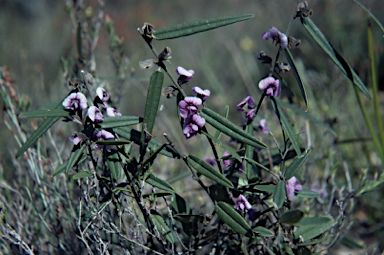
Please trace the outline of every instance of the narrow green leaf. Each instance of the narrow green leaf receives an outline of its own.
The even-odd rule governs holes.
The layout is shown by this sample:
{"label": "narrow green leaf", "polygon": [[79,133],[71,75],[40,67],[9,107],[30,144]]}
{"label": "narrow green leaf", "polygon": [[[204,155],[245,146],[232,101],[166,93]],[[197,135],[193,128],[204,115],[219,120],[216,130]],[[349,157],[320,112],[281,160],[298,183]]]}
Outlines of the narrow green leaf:
{"label": "narrow green leaf", "polygon": [[[333,235],[331,234],[328,235],[323,237],[319,239],[316,239],[312,241],[309,241],[297,244],[297,246],[305,246],[317,244],[324,241],[329,239],[333,237]],[[356,244],[356,240],[354,240],[354,244]],[[363,248],[363,246],[358,248],[361,248],[359,249]]]}
{"label": "narrow green leaf", "polygon": [[[250,162],[246,160],[244,163],[245,165],[245,171],[247,179],[248,180],[252,179],[253,177],[253,170],[255,166]],[[254,157],[254,148],[251,146],[247,144],[245,146],[245,157],[249,159],[253,159]],[[253,136],[253,124],[251,123],[246,126],[246,130],[245,130],[249,135]]]}
{"label": "narrow green leaf", "polygon": [[315,198],[319,196],[319,193],[308,189],[303,189],[299,191],[295,194],[299,197],[308,198]]}
{"label": "narrow green leaf", "polygon": [[306,217],[303,218],[298,222],[293,225],[300,227],[294,233],[296,238],[300,238],[301,236],[304,240],[308,240],[313,238],[323,233],[329,229],[333,225],[334,221],[333,217],[328,215],[328,216]]}
{"label": "narrow green leaf", "polygon": [[292,161],[292,162],[287,168],[284,173],[284,177],[288,180],[296,174],[296,173],[301,167],[307,159],[312,150],[308,149],[306,153],[306,154],[301,157],[298,157]]}
{"label": "narrow green leaf", "polygon": [[156,193],[151,193],[143,194],[142,197],[145,198],[155,199],[159,197],[172,196],[173,194],[173,192],[154,192]]}
{"label": "narrow green leaf", "polygon": [[[227,119],[228,117],[229,111],[229,107],[228,104],[225,108],[223,114],[221,115]],[[215,138],[219,139],[221,135],[222,132],[220,130],[216,130],[216,132],[214,136]]]}
{"label": "narrow green leaf", "polygon": [[[68,163],[68,160],[67,160],[62,163],[64,164],[62,164],[56,169],[52,175],[52,177],[54,177],[62,173],[64,173]],[[77,165],[83,162],[87,157],[86,153],[85,155],[84,153],[83,155],[76,164]]]}
{"label": "narrow green leaf", "polygon": [[174,192],[172,202],[171,204],[173,212],[177,214],[190,214],[191,210],[189,206],[186,202],[181,196]]}
{"label": "narrow green leaf", "polygon": [[383,32],[384,34],[384,27],[376,17],[363,5],[358,1],[356,0],[352,0],[356,3],[365,11],[372,17],[375,22],[376,22]]}
{"label": "narrow green leaf", "polygon": [[155,121],[156,116],[158,109],[161,93],[164,77],[164,73],[160,71],[155,71],[152,75],[150,79],[150,82],[147,95],[144,118],[143,122],[146,124],[147,131],[151,134],[152,134],[153,128]]}
{"label": "narrow green leaf", "polygon": [[167,224],[165,222],[162,216],[156,211],[152,209],[151,209],[150,213],[151,213],[153,221],[156,226],[157,229],[161,235],[165,236],[167,240],[171,243],[174,243],[174,238],[171,230]]}
{"label": "narrow green leaf", "polygon": [[275,205],[276,203],[277,208],[281,208],[283,205],[285,200],[286,194],[286,189],[284,181],[280,180],[276,186],[276,188],[275,192],[273,196],[273,201]]}
{"label": "narrow green leaf", "polygon": [[289,123],[284,113],[274,99],[271,101],[277,104],[275,105],[274,103],[275,108],[277,108],[280,116],[280,118],[282,125],[292,144],[292,145],[296,152],[299,157],[301,156],[301,152],[300,147],[297,141],[296,136],[293,130],[291,123]]}
{"label": "narrow green leaf", "polygon": [[209,134],[203,131],[201,132],[206,135],[206,136],[210,138],[217,144],[225,150],[229,152],[230,153],[232,157],[234,157],[239,161],[241,162],[242,160],[238,153],[231,147],[229,146],[224,145],[220,140]]}
{"label": "narrow green leaf", "polygon": [[[120,136],[133,142],[139,145],[141,145],[140,139],[141,137],[141,132],[126,126],[124,127],[113,128],[113,131]],[[180,158],[180,155],[178,154],[170,148],[166,147],[160,151],[160,154],[173,158]],[[149,149],[154,150],[156,150],[162,146],[163,144],[157,140],[153,138],[152,137],[148,145]]]}
{"label": "narrow green leaf", "polygon": [[274,193],[276,189],[276,185],[256,185],[253,187],[257,190],[263,191],[265,192]]}
{"label": "narrow green leaf", "polygon": [[252,231],[250,227],[243,217],[230,205],[224,202],[218,202],[215,206],[215,210],[221,220],[225,223],[231,228],[235,231],[242,235],[252,236],[251,231]]}
{"label": "narrow green leaf", "polygon": [[194,21],[166,27],[156,30],[153,34],[156,40],[160,40],[171,39],[194,34],[214,29],[248,19],[255,16],[252,14],[244,14],[242,15],[227,16],[208,19]]}
{"label": "narrow green leaf", "polygon": [[103,121],[104,122],[98,123],[99,127],[104,129],[111,128],[120,127],[124,126],[133,125],[140,123],[143,121],[143,118],[135,116],[117,116],[113,117],[105,117]]}
{"label": "narrow green leaf", "polygon": [[51,117],[46,119],[41,123],[41,124],[33,133],[17,152],[15,158],[17,158],[21,155],[39,139],[58,119],[59,121],[59,117]]}
{"label": "narrow green leaf", "polygon": [[188,214],[176,214],[175,216],[174,214],[174,219],[180,221],[180,222],[189,223],[198,223],[196,222],[203,223],[204,221],[204,217],[202,215]]}
{"label": "narrow green leaf", "polygon": [[252,229],[253,231],[254,232],[258,234],[263,237],[275,236],[275,233],[270,230],[266,228],[261,226],[258,226]]}
{"label": "narrow green leaf", "polygon": [[99,140],[95,142],[95,144],[102,145],[121,145],[128,144],[132,143],[132,141],[124,139],[119,139],[121,140]]}
{"label": "narrow green leaf", "polygon": [[74,180],[82,178],[89,177],[93,175],[93,173],[89,171],[81,171],[81,172],[74,174],[72,177]]}
{"label": "narrow green leaf", "polygon": [[285,54],[288,61],[292,69],[294,75],[298,84],[302,95],[306,105],[306,106],[308,110],[307,97],[307,96],[304,85],[302,84],[302,80],[299,73],[298,72],[295,62],[288,48],[285,49]]}
{"label": "narrow green leaf", "polygon": [[167,182],[166,181],[159,178],[152,173],[151,173],[145,181],[147,183],[153,186],[166,191],[174,192],[174,190],[172,186]]}
{"label": "narrow green leaf", "polygon": [[367,33],[368,41],[368,50],[369,56],[371,63],[371,74],[373,93],[373,102],[375,115],[378,127],[379,134],[382,154],[381,155],[382,160],[382,164],[384,164],[384,130],[381,110],[380,109],[380,102],[379,95],[380,95],[378,83],[378,75],[377,73],[378,65],[376,61],[376,55],[374,49],[374,45],[371,25],[368,23]]}
{"label": "narrow green leaf", "polygon": [[[122,187],[115,187],[113,190],[113,192],[117,194],[117,193],[121,192],[125,192],[132,193],[132,191],[130,189]],[[144,195],[143,196],[144,198]]]}
{"label": "narrow green leaf", "polygon": [[293,210],[285,212],[281,215],[280,219],[280,223],[284,223],[289,224],[297,223],[304,215],[304,214],[301,210],[295,209],[297,210]]}
{"label": "narrow green leaf", "polygon": [[278,98],[275,97],[275,100],[280,104],[278,105],[283,105],[283,106],[288,108],[303,116],[311,121],[315,122],[317,124],[322,126],[328,130],[335,136],[337,136],[337,133],[333,129],[322,122],[315,118],[309,114],[292,105],[292,104],[287,103]]}
{"label": "narrow green leaf", "polygon": [[213,180],[222,185],[229,188],[233,188],[234,187],[231,181],[229,180],[211,165],[203,160],[193,155],[189,155],[187,159],[189,164],[198,172],[203,175],[212,180]]}
{"label": "narrow green leaf", "polygon": [[120,178],[121,173],[120,168],[120,163],[119,156],[117,151],[113,151],[110,153],[107,152],[108,154],[107,158],[106,163],[108,167],[111,172],[111,175],[112,179],[116,180]]}
{"label": "narrow green leaf", "polygon": [[305,28],[315,41],[339,68],[364,94],[366,97],[371,98],[368,90],[364,84],[355,72],[351,69],[346,61],[342,57],[333,47],[318,28],[312,21],[309,17],[303,18],[303,24]]}
{"label": "narrow green leaf", "polygon": [[83,152],[86,147],[86,146],[85,142],[81,147],[75,146],[74,147],[74,151],[73,149],[68,160],[67,167],[66,165],[65,173],[68,174],[71,169],[75,166],[76,166],[79,160],[83,155]]}
{"label": "narrow green leaf", "polygon": [[19,117],[24,118],[30,118],[49,117],[66,117],[70,116],[70,111],[67,110],[63,108],[53,108],[55,109],[43,110],[38,110],[21,113]]}
{"label": "narrow green leaf", "polygon": [[257,148],[264,149],[268,147],[256,138],[250,135],[240,128],[235,125],[235,124],[231,122],[221,115],[207,108],[203,108],[200,114],[208,123],[218,130],[231,137],[239,141]]}

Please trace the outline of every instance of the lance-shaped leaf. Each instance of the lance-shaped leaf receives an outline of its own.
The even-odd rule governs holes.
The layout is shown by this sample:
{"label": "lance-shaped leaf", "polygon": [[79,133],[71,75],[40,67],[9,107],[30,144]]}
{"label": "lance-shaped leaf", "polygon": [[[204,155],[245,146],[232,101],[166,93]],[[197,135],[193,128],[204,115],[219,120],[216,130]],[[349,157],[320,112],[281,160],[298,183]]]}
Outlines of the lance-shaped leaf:
{"label": "lance-shaped leaf", "polygon": [[333,224],[335,220],[330,216],[329,215],[325,216],[307,217],[302,218],[299,222],[292,224],[299,227],[294,233],[296,238],[298,238],[301,236],[304,240],[308,240],[313,238],[323,233],[329,229]]}
{"label": "lance-shaped leaf", "polygon": [[[158,109],[161,93],[164,77],[164,73],[160,71],[155,71],[151,76],[147,96],[144,118],[143,122],[146,124],[147,131],[151,134],[152,132],[155,121],[156,116]],[[142,133],[142,136],[141,141],[143,141],[144,137]]]}
{"label": "lance-shaped leaf", "polygon": [[293,146],[296,152],[299,157],[301,156],[301,151],[297,140],[291,124],[287,119],[284,113],[276,102],[275,98],[273,98],[272,101],[275,108],[275,111],[277,111],[279,115],[281,123]]}
{"label": "lance-shaped leaf", "polygon": [[252,232],[251,228],[241,215],[230,205],[224,202],[218,202],[215,206],[215,210],[221,220],[225,223],[231,228],[235,231],[242,235],[246,235],[250,237],[252,236]]}
{"label": "lance-shaped leaf", "polygon": [[55,109],[42,110],[38,110],[26,112],[20,114],[19,117],[31,118],[48,117],[69,117],[71,112],[63,108],[53,108]]}
{"label": "lance-shaped leaf", "polygon": [[284,173],[284,176],[287,180],[294,176],[296,173],[301,167],[307,159],[309,155],[311,152],[310,148],[309,150],[307,150],[306,154],[301,157],[298,157],[292,161],[292,162],[287,168]]}
{"label": "lance-shaped leaf", "polygon": [[275,97],[275,100],[280,104],[278,105],[283,105],[283,106],[288,108],[303,116],[311,121],[315,122],[317,124],[322,126],[328,130],[335,136],[337,136],[337,134],[332,128],[315,118],[309,114],[303,111],[291,104],[285,102],[280,99]]}
{"label": "lance-shaped leaf", "polygon": [[264,149],[268,147],[256,138],[247,133],[243,130],[227,119],[221,115],[207,108],[203,108],[200,114],[206,121],[208,123],[218,130],[231,137],[239,141],[257,148]]}
{"label": "lance-shaped leaf", "polygon": [[166,238],[170,243],[174,243],[174,238],[171,230],[167,224],[165,222],[162,216],[156,211],[152,209],[151,210],[150,212],[155,225],[160,234],[166,237]]}
{"label": "lance-shaped leaf", "polygon": [[153,174],[151,173],[145,181],[149,184],[160,189],[167,191],[174,192],[174,190],[172,186],[167,182],[166,181],[159,178]]}
{"label": "lance-shaped leaf", "polygon": [[119,156],[117,151],[112,151],[111,153],[107,152],[108,156],[107,157],[106,163],[108,167],[111,172],[111,175],[112,179],[116,180],[120,178],[121,173],[120,168],[120,163]]}
{"label": "lance-shaped leaf", "polygon": [[154,193],[150,193],[144,194],[142,196],[143,198],[147,198],[152,200],[157,198],[159,197],[172,196],[173,194],[173,192],[158,192]]}
{"label": "lance-shaped leaf", "polygon": [[117,140],[99,140],[95,142],[95,144],[102,145],[121,145],[128,144],[132,143],[132,141],[124,139],[121,139]]}
{"label": "lance-shaped leaf", "polygon": [[371,98],[368,90],[357,74],[351,69],[349,65],[337,51],[333,47],[330,43],[318,28],[312,21],[309,17],[303,18],[303,24],[305,28],[311,36],[316,42],[331,59],[339,68],[364,94],[366,97]]}
{"label": "lance-shaped leaf", "polygon": [[254,189],[266,192],[273,193],[276,191],[276,185],[256,185],[255,184]]}
{"label": "lance-shaped leaf", "polygon": [[276,203],[277,208],[281,208],[283,205],[285,200],[286,194],[286,189],[284,181],[280,180],[276,186],[275,192],[273,196],[273,201],[275,205]]}
{"label": "lance-shaped leaf", "polygon": [[285,212],[280,216],[280,223],[284,223],[289,224],[297,223],[304,215],[304,214],[301,210],[295,209],[297,210],[293,210]]}
{"label": "lance-shaped leaf", "polygon": [[213,180],[222,185],[229,188],[233,188],[234,187],[231,181],[229,180],[211,165],[203,160],[193,155],[189,155],[187,159],[189,164],[198,172],[203,175],[212,180]]}
{"label": "lance-shaped leaf", "polygon": [[41,123],[41,124],[33,133],[17,152],[15,158],[17,158],[21,155],[39,139],[58,119],[59,121],[59,117],[50,117],[46,119]]}
{"label": "lance-shaped leaf", "polygon": [[253,231],[254,232],[258,234],[263,237],[275,236],[275,233],[270,230],[266,228],[261,226],[258,226],[252,229]]}
{"label": "lance-shaped leaf", "polygon": [[100,123],[98,123],[99,127],[104,129],[111,128],[126,126],[130,125],[134,125],[142,122],[143,120],[143,118],[135,116],[116,116],[114,117],[105,117],[103,121]]}
{"label": "lance-shaped leaf", "polygon": [[208,19],[194,21],[166,27],[156,30],[153,34],[156,40],[160,40],[171,39],[189,35],[210,30],[231,24],[251,18],[255,16],[252,14],[244,14],[242,15],[227,16]]}
{"label": "lance-shaped leaf", "polygon": [[319,196],[320,194],[317,192],[307,189],[303,189],[297,192],[296,191],[296,195],[299,197],[308,198],[315,198]]}
{"label": "lance-shaped leaf", "polygon": [[[227,105],[224,110],[223,114],[222,115],[223,117],[228,118],[229,110],[229,106]],[[217,130],[214,136],[215,138],[219,139],[221,135],[222,132],[219,130]]]}
{"label": "lance-shaped leaf", "polygon": [[82,178],[89,177],[93,175],[93,173],[89,171],[81,171],[81,172],[74,174],[72,177],[74,180]]}
{"label": "lance-shaped leaf", "polygon": [[[64,173],[66,168],[67,168],[68,160],[67,160],[62,163],[64,164],[62,164],[56,169],[52,175],[52,177],[54,177],[62,173]],[[76,164],[77,165],[83,162],[87,157],[86,153],[85,155],[84,153],[82,156]]]}
{"label": "lance-shaped leaf", "polygon": [[287,48],[284,49],[287,60],[288,61],[290,65],[294,75],[298,84],[302,95],[304,99],[305,103],[308,109],[307,102],[307,96],[304,85],[302,84],[302,80],[299,73],[298,72],[295,62],[291,54],[289,49]]}
{"label": "lance-shaped leaf", "polygon": [[[250,162],[246,160],[244,163],[245,164],[244,168],[245,167],[246,176],[248,180],[252,179],[254,165]],[[253,147],[249,145],[245,145],[245,157],[249,159],[253,159],[254,155],[254,149]],[[251,123],[246,126],[246,131],[249,135],[253,136],[253,127],[252,123]]]}
{"label": "lance-shaped leaf", "polygon": [[376,22],[383,32],[384,34],[384,27],[376,17],[363,5],[358,1],[356,0],[353,1],[356,3],[371,16],[375,22]]}
{"label": "lance-shaped leaf", "polygon": [[[113,131],[120,136],[133,142],[139,145],[141,145],[140,138],[141,140],[141,132],[126,126],[124,127],[113,128]],[[169,147],[168,146],[166,147],[160,151],[160,154],[164,155],[168,157],[176,158],[180,158],[180,155],[178,154],[173,150]],[[152,150],[156,150],[162,146],[164,144],[153,138],[152,137],[148,145],[148,147]]]}
{"label": "lance-shaped leaf", "polygon": [[[333,237],[333,235],[331,234],[328,235],[323,237],[319,239],[314,239],[314,240],[301,243],[297,244],[297,246],[305,246],[317,244],[324,241],[329,239]],[[353,244],[356,244],[357,242],[358,241],[354,241]],[[360,249],[364,247],[362,246],[358,248],[360,248]]]}
{"label": "lance-shaped leaf", "polygon": [[65,173],[68,174],[71,169],[75,166],[77,165],[77,163],[82,156],[83,156],[83,152],[86,147],[86,146],[85,142],[83,145],[79,147],[80,146],[74,146],[73,150],[72,151],[68,160],[67,167],[66,165]]}

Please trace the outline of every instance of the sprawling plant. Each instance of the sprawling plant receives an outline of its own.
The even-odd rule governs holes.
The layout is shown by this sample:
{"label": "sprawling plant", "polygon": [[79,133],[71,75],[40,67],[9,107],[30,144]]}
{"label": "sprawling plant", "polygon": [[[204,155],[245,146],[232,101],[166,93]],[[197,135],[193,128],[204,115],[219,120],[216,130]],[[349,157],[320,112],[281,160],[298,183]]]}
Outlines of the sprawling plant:
{"label": "sprawling plant", "polygon": [[[167,47],[157,52],[156,42],[191,35],[254,18],[253,14],[235,15],[195,21],[157,29],[147,22],[137,30],[155,57],[140,62],[141,67],[151,73],[143,116],[126,116],[121,114],[113,101],[113,96],[95,75],[94,51],[103,17],[102,9],[94,23],[80,15],[73,15],[77,29],[78,62],[74,61],[72,71],[66,70],[70,92],[51,108],[21,113],[18,117],[13,106],[19,101],[9,92],[11,87],[9,73],[3,68],[1,74],[1,86],[6,112],[19,131],[18,141],[21,146],[15,158],[25,157],[35,182],[40,192],[29,194],[28,202],[42,222],[52,247],[45,251],[55,253],[156,254],[308,254],[325,252],[345,235],[350,226],[347,217],[353,210],[353,198],[373,189],[384,181],[383,175],[370,182],[363,179],[358,189],[339,187],[334,181],[335,173],[328,170],[323,178],[331,181],[319,181],[313,185],[300,178],[300,172],[315,148],[303,145],[306,134],[298,132],[293,116],[302,116],[324,128],[328,135],[337,135],[333,129],[297,106],[281,99],[282,88],[294,87],[286,81],[286,75],[293,73],[303,101],[307,109],[308,99],[304,85],[294,59],[295,51],[301,41],[290,35],[292,25],[299,22],[320,47],[350,81],[360,102],[362,94],[370,98],[369,91],[360,78],[326,38],[310,18],[312,12],[306,2],[297,3],[285,34],[273,26],[257,39],[271,40],[276,45],[276,52],[256,54],[265,69],[264,73],[253,85],[259,89],[259,94],[244,95],[244,99],[236,105],[229,105],[218,112],[214,110],[209,84],[195,86],[193,77],[197,75],[187,63],[170,64],[171,54],[182,54]],[[58,150],[59,166],[53,171],[44,172],[38,162],[42,162],[38,140],[45,134],[52,135],[50,129],[60,119],[73,133],[68,138],[73,146],[68,158],[63,162]],[[39,250],[38,240],[31,237],[32,228],[29,224],[24,235],[17,225],[29,220],[12,207],[4,206],[1,233],[3,239],[18,247],[19,251],[31,254]],[[168,107],[176,106],[183,143],[189,143],[198,136],[204,137],[205,145],[202,141],[191,155],[182,150],[173,137],[163,133],[166,143],[160,141],[161,135],[155,132],[161,95],[168,98]],[[185,189],[177,189],[171,184],[190,175],[198,185],[203,198],[200,209],[189,205]],[[122,39],[115,34],[112,21],[107,17],[106,22],[110,38],[110,47],[118,75],[123,59]],[[182,170],[176,175],[165,181],[160,172],[163,157],[182,162]],[[27,139],[17,118],[45,118]],[[240,125],[228,119],[228,112],[234,106],[244,119]],[[280,125],[277,129],[270,127],[265,112],[272,112]],[[374,137],[379,155],[383,161],[383,143]],[[94,31],[82,35],[82,28],[87,26]],[[171,84],[167,86],[164,81],[164,75],[169,77]],[[21,196],[21,191],[2,186]],[[16,224],[6,219],[13,214]],[[351,184],[350,175],[346,169],[347,182]],[[44,201],[37,207],[34,201],[38,199]],[[72,62],[63,59],[66,68]],[[68,11],[80,11],[74,7]],[[281,60],[284,55],[287,62]]]}

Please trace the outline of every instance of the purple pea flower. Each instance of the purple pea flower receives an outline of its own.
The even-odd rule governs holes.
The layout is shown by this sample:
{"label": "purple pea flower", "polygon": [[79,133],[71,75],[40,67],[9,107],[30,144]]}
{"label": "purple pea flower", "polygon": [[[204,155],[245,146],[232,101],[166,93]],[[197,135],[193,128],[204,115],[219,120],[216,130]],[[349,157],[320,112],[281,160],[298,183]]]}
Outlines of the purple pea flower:
{"label": "purple pea flower", "polygon": [[97,96],[99,97],[101,101],[106,102],[109,100],[109,95],[106,91],[106,90],[100,87],[98,87],[96,91]]}
{"label": "purple pea flower", "polygon": [[195,134],[199,129],[205,125],[205,119],[199,115],[198,114],[194,114],[185,119],[183,127],[183,132],[186,136],[187,140],[188,139],[195,135]]}
{"label": "purple pea flower", "polygon": [[195,86],[197,87],[193,87],[192,90],[195,94],[197,94],[200,99],[201,97],[204,102],[208,97],[209,99],[210,93],[210,91],[208,89],[204,90],[199,87]]}
{"label": "purple pea flower", "polygon": [[257,109],[253,109],[247,112],[245,117],[249,120],[249,121],[253,119],[255,115],[255,110]]}
{"label": "purple pea flower", "polygon": [[91,106],[88,110],[88,114],[89,118],[93,121],[91,122],[100,122],[104,120],[104,117],[98,108],[94,106]]}
{"label": "purple pea flower", "polygon": [[258,85],[261,90],[266,90],[266,94],[269,96],[274,96],[276,97],[280,95],[281,89],[280,81],[278,79],[276,80],[272,77],[268,77],[266,78],[261,80]]}
{"label": "purple pea flower", "polygon": [[293,175],[293,177],[289,179],[286,185],[286,189],[287,193],[289,199],[293,199],[295,195],[294,193],[295,191],[299,191],[303,189],[302,185],[298,184],[298,180]]}
{"label": "purple pea flower", "polygon": [[188,82],[189,80],[193,78],[194,72],[193,70],[187,70],[184,68],[180,66],[179,65],[176,69],[176,73],[179,75],[178,82],[179,84],[183,84]]}
{"label": "purple pea flower", "polygon": [[266,128],[266,119],[261,119],[260,122],[260,126],[259,126],[262,132],[262,133],[267,134],[271,133],[270,132],[270,130],[267,126]]}
{"label": "purple pea flower", "polygon": [[74,145],[78,145],[82,140],[82,138],[81,138],[76,135],[72,136],[70,136],[69,139]]}
{"label": "purple pea flower", "polygon": [[[230,159],[227,159],[223,160],[223,163],[225,167],[229,167],[231,165],[231,161]],[[228,156],[231,155],[228,151],[225,151],[223,155],[223,158]]]}
{"label": "purple pea flower", "polygon": [[262,39],[267,40],[271,39],[275,41],[280,44],[280,47],[284,49],[285,48],[288,46],[288,40],[287,36],[283,33],[280,32],[277,28],[273,27],[267,31],[262,35]]}
{"label": "purple pea flower", "polygon": [[214,159],[207,157],[203,159],[205,160],[204,161],[210,164],[210,165],[215,166],[216,165],[216,161]]}
{"label": "purple pea flower", "polygon": [[240,111],[246,111],[255,107],[255,101],[252,96],[248,96],[242,100],[237,106],[237,110]]}
{"label": "purple pea flower", "polygon": [[62,104],[66,109],[75,110],[81,109],[85,109],[88,107],[86,98],[83,93],[77,92],[79,93],[72,93],[66,98],[65,99]]}
{"label": "purple pea flower", "polygon": [[191,115],[195,114],[197,112],[197,108],[202,104],[202,100],[200,98],[196,97],[185,97],[184,100],[183,100],[179,102],[180,116],[184,118],[186,118]]}
{"label": "purple pea flower", "polygon": [[248,210],[252,208],[252,206],[251,205],[243,195],[239,195],[239,197],[238,197],[235,205],[234,206],[235,209],[239,211],[244,211],[244,209],[247,209]]}
{"label": "purple pea flower", "polygon": [[[96,135],[97,140],[114,140],[115,138],[113,134],[105,130],[100,130]],[[106,148],[106,150],[110,152],[111,150],[111,149],[109,145],[107,145]],[[101,149],[105,146],[103,145],[97,145],[97,148]]]}
{"label": "purple pea flower", "polygon": [[122,116],[122,114],[118,112],[117,111],[116,109],[112,107],[108,107],[106,111],[108,116],[110,117],[121,116]]}

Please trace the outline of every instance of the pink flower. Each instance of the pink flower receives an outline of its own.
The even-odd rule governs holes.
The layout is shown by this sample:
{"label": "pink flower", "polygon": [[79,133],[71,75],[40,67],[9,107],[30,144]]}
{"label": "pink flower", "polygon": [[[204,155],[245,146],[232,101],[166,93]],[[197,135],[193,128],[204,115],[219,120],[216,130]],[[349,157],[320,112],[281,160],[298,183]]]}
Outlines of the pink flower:
{"label": "pink flower", "polygon": [[260,128],[262,132],[262,133],[267,134],[271,133],[270,132],[270,130],[267,126],[266,128],[266,119],[261,119],[260,122]]}
{"label": "pink flower", "polygon": [[237,110],[240,111],[245,111],[249,109],[253,109],[255,106],[255,101],[252,96],[248,96],[242,100],[237,106]]}
{"label": "pink flower", "polygon": [[193,78],[194,72],[193,70],[187,70],[184,68],[180,66],[179,65],[176,69],[176,72],[179,76],[178,80],[178,84],[181,84],[179,85],[186,83],[191,79]]}
{"label": "pink flower", "polygon": [[[223,160],[223,163],[225,167],[229,167],[231,165],[231,161],[230,159],[227,159]],[[223,158],[228,156],[231,155],[228,151],[225,151],[223,155]]]}
{"label": "pink flower", "polygon": [[85,109],[88,107],[86,98],[83,93],[77,92],[79,93],[72,93],[66,98],[65,99],[62,104],[66,109],[75,110],[81,109]]}
{"label": "pink flower", "polygon": [[105,102],[109,100],[109,94],[105,91],[106,90],[100,87],[98,87],[96,91],[97,96],[99,97],[101,101]]}
{"label": "pink flower", "polygon": [[252,206],[251,205],[243,195],[240,195],[237,199],[236,204],[234,206],[235,209],[240,211],[244,211],[244,209],[247,209],[248,210],[252,208]]}
{"label": "pink flower", "polygon": [[216,161],[214,159],[207,157],[203,159],[205,160],[204,161],[208,163],[213,166],[216,165]]}
{"label": "pink flower", "polygon": [[281,48],[285,49],[288,45],[288,39],[286,35],[285,34],[280,32],[277,28],[273,27],[270,29],[262,35],[262,39],[267,40],[271,39],[275,41],[280,44]]}
{"label": "pink flower", "polygon": [[198,114],[194,114],[185,119],[183,127],[183,132],[186,136],[187,140],[188,139],[195,135],[198,130],[205,125],[205,119],[199,115]]}
{"label": "pink flower", "polygon": [[180,116],[184,118],[186,118],[191,115],[195,114],[197,112],[197,108],[202,104],[202,100],[200,98],[196,97],[185,97],[184,100],[183,100],[179,102]]}
{"label": "pink flower", "polygon": [[192,90],[195,94],[197,94],[200,99],[201,97],[203,101],[210,97],[210,91],[208,89],[204,90],[203,90],[199,87],[195,86],[197,87],[193,87]]}
{"label": "pink flower", "polygon": [[94,106],[91,106],[88,110],[88,114],[89,118],[93,121],[91,122],[100,122],[104,120],[104,116],[103,116],[98,108]]}
{"label": "pink flower", "polygon": [[278,79],[276,80],[272,77],[268,77],[266,78],[261,80],[258,85],[261,90],[266,90],[266,94],[269,96],[274,96],[276,97],[280,95],[281,89],[280,81]]}
{"label": "pink flower", "polygon": [[[105,130],[100,130],[96,135],[97,140],[114,140],[115,138],[113,134]],[[107,145],[106,148],[106,150],[110,152],[111,150],[111,149],[109,145]],[[101,149],[105,146],[103,145],[97,145],[97,148]]]}
{"label": "pink flower", "polygon": [[110,117],[121,116],[122,116],[122,114],[118,112],[117,111],[116,109],[112,107],[108,107],[106,111],[108,116]]}
{"label": "pink flower", "polygon": [[69,139],[74,145],[78,145],[82,140],[81,138],[76,135],[77,136],[70,136]]}
{"label": "pink flower", "polygon": [[293,199],[295,195],[294,193],[295,191],[299,191],[303,189],[302,185],[298,184],[297,178],[293,176],[293,177],[289,179],[286,185],[286,189],[287,193],[289,199]]}

